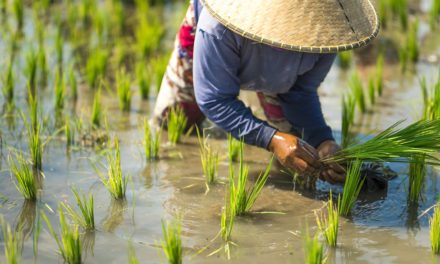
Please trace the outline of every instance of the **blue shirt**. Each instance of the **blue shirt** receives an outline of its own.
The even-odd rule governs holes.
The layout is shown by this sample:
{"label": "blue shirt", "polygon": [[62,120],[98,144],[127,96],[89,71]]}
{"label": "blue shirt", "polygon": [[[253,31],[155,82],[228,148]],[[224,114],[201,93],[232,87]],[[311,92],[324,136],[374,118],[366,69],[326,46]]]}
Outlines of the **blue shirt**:
{"label": "blue shirt", "polygon": [[317,89],[326,76],[335,58],[335,54],[320,54],[302,53],[279,49],[244,38],[228,29],[210,15],[206,9],[202,9],[200,3],[196,3],[197,30],[195,39],[193,69],[195,94],[197,102],[202,112],[213,122],[237,138],[243,138],[246,143],[267,148],[276,130],[266,122],[255,117],[250,110],[238,98],[240,89],[258,91],[278,96],[285,117],[296,130],[302,134],[304,140],[316,147],[325,140],[333,138],[331,128],[326,125],[322,112]]}

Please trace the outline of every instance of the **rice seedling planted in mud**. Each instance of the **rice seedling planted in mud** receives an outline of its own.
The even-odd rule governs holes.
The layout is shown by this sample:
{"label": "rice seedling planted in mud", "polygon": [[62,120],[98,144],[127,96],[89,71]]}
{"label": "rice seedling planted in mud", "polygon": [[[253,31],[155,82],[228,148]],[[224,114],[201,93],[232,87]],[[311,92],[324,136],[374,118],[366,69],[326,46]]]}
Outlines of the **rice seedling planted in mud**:
{"label": "rice seedling planted in mud", "polygon": [[70,67],[69,73],[68,76],[68,81],[70,88],[70,95],[73,100],[76,101],[78,97],[78,93],[77,88],[78,90],[77,78],[76,80],[75,72],[73,67]]}
{"label": "rice seedling planted in mud", "polygon": [[160,56],[155,58],[151,60],[151,63],[153,71],[155,77],[156,87],[156,91],[159,91],[161,86],[162,81],[167,69],[169,57],[169,55],[162,55]]}
{"label": "rice seedling planted in mud", "polygon": [[64,79],[61,73],[57,73],[56,75],[55,86],[55,111],[58,112],[62,111],[64,107],[64,102],[66,86],[65,85]]}
{"label": "rice seedling planted in mud", "polygon": [[91,123],[93,127],[98,128],[99,128],[101,124],[102,110],[101,102],[100,97],[100,89],[98,89],[95,93],[93,102],[91,118]]}
{"label": "rice seedling planted in mud", "polygon": [[417,203],[421,195],[421,193],[423,186],[426,173],[425,158],[423,154],[419,154],[413,156],[410,161],[409,170],[409,189],[408,198],[411,203]]}
{"label": "rice seedling planted in mud", "polygon": [[136,80],[141,96],[142,99],[148,99],[150,91],[151,79],[151,74],[149,70],[147,69],[142,61],[141,61],[136,64]]}
{"label": "rice seedling planted in mud", "polygon": [[2,90],[3,95],[6,103],[10,106],[14,105],[13,104],[14,96],[14,85],[15,75],[13,69],[13,63],[9,62],[7,70],[5,71],[5,75],[2,80],[3,81]]}
{"label": "rice seedling planted in mud", "polygon": [[34,96],[30,95],[29,97],[30,105],[30,123],[23,117],[26,129],[28,136],[29,143],[28,143],[30,154],[34,168],[38,169],[42,169],[42,161],[43,145],[41,137],[41,125],[38,119],[38,105],[37,100]]}
{"label": "rice seedling planted in mud", "polygon": [[107,178],[103,178],[101,179],[104,184],[107,188],[112,196],[116,199],[124,199],[128,182],[128,178],[122,175],[121,161],[119,143],[117,139],[114,140],[115,150],[114,154],[109,153],[107,157],[108,163],[108,169]]}
{"label": "rice seedling planted in mud", "polygon": [[338,53],[338,62],[339,66],[343,69],[346,69],[350,67],[352,63],[353,52],[351,51],[344,51]]}
{"label": "rice seedling planted in mud", "polygon": [[433,0],[431,8],[429,12],[430,18],[430,24],[432,29],[436,29],[435,28],[440,16],[440,0]]}
{"label": "rice seedling planted in mud", "polygon": [[168,139],[173,145],[179,142],[181,137],[183,133],[186,128],[188,119],[184,111],[180,106],[176,106],[171,109],[170,110],[167,117],[167,121]]}
{"label": "rice seedling planted in mud", "polygon": [[161,242],[162,248],[166,256],[168,263],[173,264],[182,264],[182,253],[181,230],[181,225],[178,219],[171,222],[162,221],[163,239]]}
{"label": "rice seedling planted in mud", "polygon": [[348,162],[358,159],[363,161],[394,162],[401,162],[408,163],[410,158],[418,154],[425,154],[427,164],[438,164],[438,159],[434,156],[440,149],[440,135],[438,132],[440,129],[440,120],[423,120],[417,121],[403,128],[399,128],[403,121],[397,122],[386,129],[374,137],[358,144],[351,144],[331,157],[322,160],[326,162],[332,161],[337,162]]}
{"label": "rice seedling planted in mud", "polygon": [[15,156],[15,162],[12,157],[9,157],[9,164],[12,176],[13,174],[17,181],[16,187],[26,200],[36,201],[38,191],[37,182],[32,170],[28,163],[21,153],[17,153]]}
{"label": "rice seedling planted in mud", "polygon": [[64,55],[63,56],[64,50],[64,40],[62,32],[61,22],[56,22],[59,24],[58,27],[55,40],[55,47],[57,60],[57,64],[60,70],[62,70],[63,59]]}
{"label": "rice seedling planted in mud", "polygon": [[137,258],[135,250],[132,243],[130,242],[129,241],[128,252],[128,263],[131,264],[138,264],[139,262],[138,258]]}
{"label": "rice seedling planted in mud", "polygon": [[164,29],[159,20],[156,14],[148,11],[147,13],[139,14],[137,15],[138,22],[135,33],[136,43],[136,47],[141,58],[146,58],[159,48],[160,42],[164,33]]}
{"label": "rice seedling planted in mud", "polygon": [[350,128],[353,124],[354,123],[355,111],[355,102],[353,96],[351,94],[345,95],[342,100],[342,116],[341,137],[341,143],[342,147],[345,147],[349,145],[352,139],[350,132]]}
{"label": "rice seedling planted in mud", "polygon": [[368,92],[370,104],[373,106],[375,104],[376,100],[376,88],[374,79],[370,77],[368,81]]}
{"label": "rice seedling planted in mud", "polygon": [[[224,247],[225,252],[229,261],[230,258],[230,251],[231,245],[236,245],[232,240],[232,233],[235,220],[235,212],[232,212],[233,208],[229,207],[228,203],[227,201],[225,207],[222,208],[221,221],[221,229],[220,231],[221,237],[225,244]],[[211,255],[216,253],[216,251],[214,251]]]}
{"label": "rice seedling planted in mud", "polygon": [[355,101],[357,106],[358,106],[360,111],[363,113],[365,113],[367,109],[366,105],[366,101],[362,82],[357,72],[354,72],[349,82],[349,85],[353,95]]}
{"label": "rice seedling planted in mud", "polygon": [[[328,245],[332,247],[337,247],[337,242],[339,226],[339,216],[337,208],[335,208],[333,202],[332,193],[330,192],[329,200],[326,207],[327,209],[327,216],[325,217],[322,212],[320,216],[316,215],[316,221],[319,229],[323,234]],[[338,196],[338,206],[340,202],[340,196]]]}
{"label": "rice seedling planted in mud", "polygon": [[434,208],[434,211],[432,216],[430,220],[430,232],[431,248],[433,252],[433,253],[438,254],[440,253],[440,202],[439,200]]}
{"label": "rice seedling planted in mud", "polygon": [[12,9],[15,16],[17,26],[17,30],[19,31],[23,28],[24,20],[24,1],[22,0],[13,0],[12,5]]}
{"label": "rice seedling planted in mud", "polygon": [[144,119],[144,146],[145,150],[146,160],[154,160],[159,158],[159,155],[160,141],[162,129],[159,129],[153,136],[152,130],[147,119]]}
{"label": "rice seedling planted in mud", "polygon": [[131,92],[131,83],[130,79],[124,68],[117,73],[116,78],[116,87],[119,100],[119,105],[121,110],[124,111],[128,111],[130,110],[132,93]]}
{"label": "rice seedling planted in mud", "polygon": [[232,163],[232,161],[237,161],[239,157],[240,149],[240,140],[235,139],[231,134],[228,134],[228,153],[229,159]]}
{"label": "rice seedling planted in mud", "polygon": [[37,66],[39,68],[40,76],[40,82],[45,85],[47,83],[48,69],[46,53],[44,46],[45,45],[40,45],[39,48],[37,56],[38,61]]}
{"label": "rice seedling planted in mud", "polygon": [[42,216],[51,234],[54,238],[57,244],[60,254],[63,258],[66,263],[71,264],[82,264],[82,250],[79,231],[78,226],[68,224],[65,218],[64,212],[61,206],[59,209],[60,233],[59,237],[55,231],[47,216],[44,213]]}
{"label": "rice seedling planted in mud", "polygon": [[9,224],[5,222],[6,221],[2,218],[1,217],[2,232],[4,247],[4,252],[6,263],[10,264],[14,264],[21,263],[21,246],[23,242],[23,238],[21,232],[16,232],[12,230]]}
{"label": "rice seedling planted in mud", "polygon": [[423,108],[423,118],[425,119],[432,120],[440,118],[440,72],[439,75],[436,85],[435,83],[432,88],[428,88],[427,81],[426,83],[426,78],[424,77],[420,79],[420,84],[422,92],[424,110]]}
{"label": "rice seedling planted in mud", "polygon": [[74,144],[75,140],[75,132],[71,125],[71,121],[69,117],[66,117],[65,122],[65,126],[64,130],[66,139],[66,142],[67,146]]}
{"label": "rice seedling planted in mud", "polygon": [[101,81],[104,77],[106,72],[108,59],[108,54],[107,50],[97,47],[99,48],[94,48],[90,50],[89,57],[87,58],[85,75],[88,85],[92,88],[96,88]]}
{"label": "rice seedling planted in mud", "polygon": [[80,210],[79,212],[71,207],[71,206],[67,204],[62,202],[61,205],[68,213],[74,221],[76,223],[84,229],[87,230],[95,230],[94,211],[94,203],[93,194],[89,194],[88,200],[83,193],[80,194],[75,188],[71,188],[75,198],[77,205]]}
{"label": "rice seedling planted in mud", "polygon": [[30,48],[26,55],[25,74],[27,78],[27,82],[28,88],[33,92],[31,93],[35,94],[36,85],[37,77],[38,56],[38,55],[34,50],[33,48]]}
{"label": "rice seedling planted in mud", "polygon": [[360,170],[361,170],[362,162],[361,160],[356,160],[349,164],[346,175],[346,179],[344,185],[343,193],[342,198],[338,204],[338,210],[340,215],[345,216],[349,215],[356,201],[362,187],[363,183],[363,179],[361,179]]}
{"label": "rice seedling planted in mud", "polygon": [[418,37],[417,39],[419,26],[419,21],[420,20],[416,19],[411,23],[409,30],[407,38],[407,41],[406,46],[407,44],[408,59],[412,62],[417,62],[417,61],[419,57],[419,50]]}
{"label": "rice seedling planted in mud", "polygon": [[304,238],[304,251],[305,263],[308,264],[320,264],[325,262],[324,252],[324,248],[323,244],[319,241],[319,234],[315,234],[312,238],[309,231],[307,227],[306,230]]}
{"label": "rice seedling planted in mud", "polygon": [[383,73],[384,57],[382,53],[378,56],[376,63],[376,85],[376,90],[378,95],[381,96],[383,93]]}
{"label": "rice seedling planted in mud", "polygon": [[197,132],[200,148],[200,154],[203,172],[205,176],[206,181],[206,185],[209,191],[209,185],[214,183],[216,179],[217,169],[219,160],[218,157],[218,152],[208,143],[207,138],[203,135],[205,134],[200,135],[200,133],[198,129],[197,128]]}
{"label": "rice seedling planted in mud", "polygon": [[230,164],[229,188],[230,196],[230,207],[232,208],[231,212],[235,213],[237,215],[242,215],[250,211],[254,204],[256,200],[259,196],[268,178],[271,167],[272,166],[273,158],[271,159],[269,164],[264,173],[262,173],[251,187],[247,188],[248,179],[249,167],[244,165],[243,151],[243,147],[244,143],[242,141],[240,144],[240,158],[238,171],[238,175],[235,177],[234,166]]}

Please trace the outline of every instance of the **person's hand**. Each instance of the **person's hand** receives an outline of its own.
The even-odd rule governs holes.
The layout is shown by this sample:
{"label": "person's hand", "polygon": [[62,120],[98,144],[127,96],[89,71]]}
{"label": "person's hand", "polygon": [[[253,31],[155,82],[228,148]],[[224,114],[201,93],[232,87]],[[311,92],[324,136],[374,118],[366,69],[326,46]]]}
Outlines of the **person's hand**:
{"label": "person's hand", "polygon": [[[342,183],[345,181],[346,173],[345,169],[339,164],[334,162],[332,163],[328,163],[325,168],[321,171],[320,175],[320,179],[324,180],[333,184],[336,183]],[[317,148],[319,156],[321,159],[325,158],[330,157],[342,149],[334,140],[326,140],[320,144]]]}
{"label": "person's hand", "polygon": [[280,132],[276,132],[271,141],[269,145],[269,150],[275,154],[281,164],[286,167],[293,169],[299,173],[305,174],[309,175],[318,172],[323,165],[319,160],[319,156],[317,150],[299,138],[290,134]]}

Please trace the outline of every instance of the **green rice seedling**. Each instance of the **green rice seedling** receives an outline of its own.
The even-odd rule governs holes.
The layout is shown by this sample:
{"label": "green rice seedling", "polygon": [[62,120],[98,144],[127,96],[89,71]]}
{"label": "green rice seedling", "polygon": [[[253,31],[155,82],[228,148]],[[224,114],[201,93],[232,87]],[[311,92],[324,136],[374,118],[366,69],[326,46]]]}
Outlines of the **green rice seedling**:
{"label": "green rice seedling", "polygon": [[436,25],[438,21],[438,19],[440,15],[440,0],[433,0],[431,8],[429,12],[430,18],[430,24],[432,29],[435,29]]}
{"label": "green rice seedling", "polygon": [[412,22],[409,28],[409,32],[407,38],[407,44],[408,59],[412,62],[417,62],[419,57],[419,47],[417,35],[419,27],[419,22],[417,18],[416,20]]}
{"label": "green rice seedling", "polygon": [[44,46],[45,45],[40,45],[39,48],[37,56],[38,61],[37,64],[40,71],[40,81],[44,84],[46,84],[47,80],[48,73],[48,69],[46,53]]}
{"label": "green rice seedling", "polygon": [[338,53],[338,62],[339,66],[343,69],[348,69],[351,65],[352,64],[353,52],[351,51],[344,51]]}
{"label": "green rice seedling", "polygon": [[354,162],[350,163],[348,167],[347,174],[344,186],[342,198],[340,201],[338,208],[339,214],[343,216],[348,216],[350,213],[356,201],[362,187],[364,180],[360,176],[360,172],[362,164],[362,160],[355,160]]}
{"label": "green rice seedling", "polygon": [[388,14],[388,1],[386,0],[380,0],[382,1],[378,1],[378,13],[381,27],[385,29],[387,26],[387,19],[389,15]]}
{"label": "green rice seedling", "polygon": [[3,234],[4,251],[6,263],[10,264],[14,264],[21,263],[21,246],[23,242],[23,238],[20,232],[13,232],[9,224],[8,225],[2,217],[1,220]]}
{"label": "green rice seedling", "polygon": [[342,98],[342,116],[341,137],[341,143],[342,147],[345,147],[349,145],[352,139],[350,132],[350,129],[354,122],[355,112],[355,102],[353,96],[350,94],[347,95]]}
{"label": "green rice seedling", "polygon": [[401,26],[404,30],[406,30],[408,26],[408,7],[407,0],[394,0],[395,2],[399,2],[399,18]]}
{"label": "green rice seedling", "polygon": [[413,203],[417,203],[421,195],[422,190],[426,174],[425,157],[425,156],[420,154],[418,155],[414,155],[411,159],[409,167],[409,190],[408,197],[410,202]]}
{"label": "green rice seedling", "polygon": [[232,233],[235,220],[235,213],[236,212],[230,211],[234,209],[230,207],[229,206],[227,201],[225,207],[222,208],[221,221],[221,237],[225,244],[224,247],[225,252],[229,261],[230,258],[230,249],[231,245],[236,245],[232,240]]}
{"label": "green rice seedling", "polygon": [[63,36],[62,29],[61,25],[58,25],[58,28],[55,40],[55,46],[57,62],[60,70],[61,69],[62,70],[64,47],[64,40]]}
{"label": "green rice seedling", "polygon": [[31,47],[26,55],[25,74],[27,78],[27,84],[29,88],[32,92],[32,94],[35,94],[36,85],[37,77],[38,55],[34,50],[33,48],[32,49]]}
{"label": "green rice seedling", "polygon": [[66,142],[67,146],[74,144],[75,140],[75,132],[71,125],[71,121],[69,117],[66,117],[65,122],[65,126],[64,133],[65,131]]}
{"label": "green rice seedling", "polygon": [[29,100],[30,98],[30,124],[25,120],[25,124],[28,136],[29,144],[28,142],[31,157],[34,168],[38,169],[42,169],[42,161],[43,145],[41,137],[41,125],[38,120],[38,108],[37,99],[30,95]]}
{"label": "green rice seedling", "polygon": [[91,50],[88,58],[86,64],[86,71],[85,75],[88,85],[92,88],[96,88],[104,77],[107,69],[108,57],[108,52],[104,49],[96,48]]}
{"label": "green rice seedling", "polygon": [[107,1],[107,7],[109,14],[113,14],[110,18],[111,25],[112,30],[116,35],[120,35],[123,31],[125,26],[126,16],[125,10],[121,1]]}
{"label": "green rice seedling", "polygon": [[375,104],[376,100],[376,88],[374,79],[370,77],[368,81],[368,92],[370,104],[373,106]]}
{"label": "green rice seedling", "polygon": [[[325,217],[322,212],[320,216],[316,215],[316,221],[319,229],[324,236],[328,245],[332,247],[337,247],[337,242],[339,226],[339,218],[338,209],[334,207],[332,196],[332,193],[330,192],[329,200],[326,207],[327,209],[327,216]],[[338,196],[338,205],[340,202],[340,196]]]}
{"label": "green rice seedling", "polygon": [[151,74],[147,67],[145,67],[143,62],[141,61],[136,64],[136,80],[141,96],[141,98],[145,100],[148,99],[150,91],[151,79]]}
{"label": "green rice seedling", "polygon": [[115,40],[115,46],[113,50],[113,57],[112,57],[114,64],[118,66],[122,66],[125,65],[126,61],[129,56],[130,55],[127,41],[126,40],[117,38],[119,39]]}
{"label": "green rice seedling", "polygon": [[440,120],[427,120],[423,119],[415,122],[403,128],[398,127],[403,121],[397,122],[386,129],[374,137],[359,144],[351,144],[331,157],[322,160],[325,162],[349,162],[355,160],[383,162],[401,162],[408,163],[413,155],[422,154],[426,155],[426,164],[438,164],[439,162],[435,155],[440,149],[440,135],[438,132],[440,129]]}
{"label": "green rice seedling", "polygon": [[32,169],[29,165],[25,158],[23,157],[22,153],[16,153],[15,156],[16,161],[13,160],[12,157],[9,157],[9,164],[12,176],[13,174],[17,181],[16,186],[17,190],[21,193],[26,200],[36,201],[38,191],[37,182],[34,176]]}
{"label": "green rice seedling", "polygon": [[440,202],[439,200],[434,208],[434,210],[433,215],[430,220],[430,232],[431,248],[433,252],[433,253],[438,254],[440,253]]}
{"label": "green rice seedling", "polygon": [[207,189],[209,190],[209,185],[214,183],[216,179],[218,163],[219,161],[218,156],[219,156],[217,151],[209,144],[208,145],[207,138],[203,135],[201,135],[197,127],[197,132],[200,148],[200,155],[202,166],[203,172],[205,177]]}
{"label": "green rice seedling", "polygon": [[3,81],[2,92],[6,103],[11,106],[13,105],[14,95],[14,82],[15,78],[14,77],[15,75],[13,71],[13,64],[14,63],[10,62],[3,78]]}
{"label": "green rice seedling", "polygon": [[304,251],[305,263],[308,264],[320,264],[325,262],[324,252],[324,248],[323,244],[319,241],[319,235],[315,234],[312,238],[309,232],[308,228],[307,227],[304,238]]}
{"label": "green rice seedling", "polygon": [[88,200],[83,192],[81,194],[74,188],[72,188],[72,191],[75,197],[77,205],[80,210],[78,211],[74,209],[69,205],[65,203],[61,202],[60,206],[61,205],[71,217],[73,221],[84,229],[90,231],[95,229],[94,212],[94,203],[93,194],[89,194]]}
{"label": "green rice seedling", "polygon": [[24,1],[22,0],[13,0],[12,4],[12,8],[16,21],[17,26],[17,30],[19,31],[23,28],[24,20]]}
{"label": "green rice seedling", "polygon": [[153,71],[155,77],[156,87],[156,91],[159,91],[161,86],[162,81],[167,69],[169,58],[169,56],[167,55],[162,55],[151,60],[151,63]]}
{"label": "green rice seedling", "polygon": [[235,139],[231,134],[228,134],[228,151],[230,163],[238,160],[240,151],[240,140]]}
{"label": "green rice seedling", "polygon": [[159,48],[160,42],[162,38],[164,33],[164,29],[159,20],[156,14],[152,12],[148,12],[140,15],[138,15],[138,23],[135,32],[136,44],[135,44],[139,54],[141,57],[146,58]]}
{"label": "green rice seedling", "polygon": [[119,102],[120,109],[123,111],[130,111],[132,93],[131,92],[131,83],[130,79],[124,68],[117,73],[116,78],[116,85]]}
{"label": "green rice seedling", "polygon": [[162,221],[163,239],[161,242],[162,248],[165,254],[169,264],[182,264],[182,253],[181,230],[181,225],[178,219],[171,222]]}
{"label": "green rice seedling", "polygon": [[384,57],[382,53],[381,52],[377,59],[376,64],[376,86],[377,93],[380,97],[383,93],[383,73]]}
{"label": "green rice seedling", "polygon": [[154,160],[159,158],[160,141],[161,135],[162,130],[160,129],[153,135],[148,121],[145,117],[144,122],[144,146],[145,150],[146,160]]}
{"label": "green rice seedling", "polygon": [[104,184],[107,188],[112,196],[116,199],[124,199],[128,182],[128,177],[123,176],[122,172],[121,163],[119,143],[117,139],[115,139],[114,142],[115,147],[115,151],[114,155],[110,153],[107,156],[109,166],[108,171],[107,178],[103,178],[101,179]]}
{"label": "green rice seedling", "polygon": [[100,89],[98,89],[95,93],[93,102],[91,118],[91,123],[93,127],[99,128],[101,125],[102,113],[102,109],[100,95]]}
{"label": "green rice seedling", "polygon": [[249,167],[244,165],[243,151],[243,147],[244,143],[242,141],[240,144],[240,157],[238,173],[236,178],[234,170],[232,163],[230,166],[229,186],[230,196],[230,204],[232,211],[237,215],[242,215],[250,211],[254,204],[256,200],[259,196],[268,178],[271,167],[272,166],[273,158],[271,159],[269,164],[264,173],[261,174],[255,182],[250,188],[246,188],[246,184],[248,183],[248,179]]}
{"label": "green rice seedling", "polygon": [[70,94],[73,100],[76,101],[78,97],[78,87],[77,80],[75,74],[74,69],[72,66],[69,71],[68,78],[68,80],[70,88]]}
{"label": "green rice seedling", "polygon": [[178,106],[171,108],[168,114],[167,120],[168,138],[169,142],[170,142],[174,145],[180,141],[181,136],[186,128],[188,119],[185,113],[181,107],[179,106]]}
{"label": "green rice seedling", "polygon": [[138,258],[137,258],[135,250],[132,243],[130,242],[129,241],[128,252],[128,263],[131,264],[138,264],[139,262]]}
{"label": "green rice seedling", "polygon": [[428,88],[427,81],[426,83],[426,78],[422,77],[420,80],[420,84],[422,92],[423,102],[423,118],[426,119],[431,120],[438,119],[440,116],[440,107],[438,107],[440,104],[440,74],[439,76],[439,81],[432,87],[434,88]]}
{"label": "green rice seedling", "polygon": [[64,109],[64,103],[65,91],[66,89],[64,79],[61,73],[57,73],[56,75],[55,86],[55,111],[59,113]]}
{"label": "green rice seedling", "polygon": [[60,235],[56,234],[49,220],[44,213],[42,216],[48,227],[49,231],[54,238],[57,244],[60,254],[63,258],[66,263],[71,264],[82,264],[82,250],[79,230],[77,226],[68,224],[65,218],[64,212],[61,206],[59,209]]}
{"label": "green rice seedling", "polygon": [[359,108],[362,113],[365,113],[367,109],[366,105],[366,101],[362,82],[357,72],[354,72],[350,80],[349,85],[355,100],[356,104]]}

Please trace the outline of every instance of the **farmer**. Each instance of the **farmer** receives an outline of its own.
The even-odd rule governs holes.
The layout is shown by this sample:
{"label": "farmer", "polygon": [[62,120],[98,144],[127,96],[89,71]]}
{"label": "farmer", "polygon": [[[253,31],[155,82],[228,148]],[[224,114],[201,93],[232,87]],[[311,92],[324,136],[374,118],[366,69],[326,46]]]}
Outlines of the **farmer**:
{"label": "farmer", "polygon": [[[369,0],[204,0],[194,0],[190,5],[177,36],[174,49],[154,108],[154,118],[160,123],[172,107],[180,106],[188,117],[189,125],[200,123],[206,117],[237,138],[243,138],[247,144],[255,145],[273,152],[282,165],[293,169],[300,173],[318,175],[323,180],[333,183],[343,182],[345,178],[345,169],[337,163],[323,166],[319,158],[330,156],[340,149],[324,119],[317,90],[331,68],[337,52],[367,45],[378,33],[379,29],[377,14]],[[238,97],[240,89],[255,91],[268,122],[257,119]]]}

